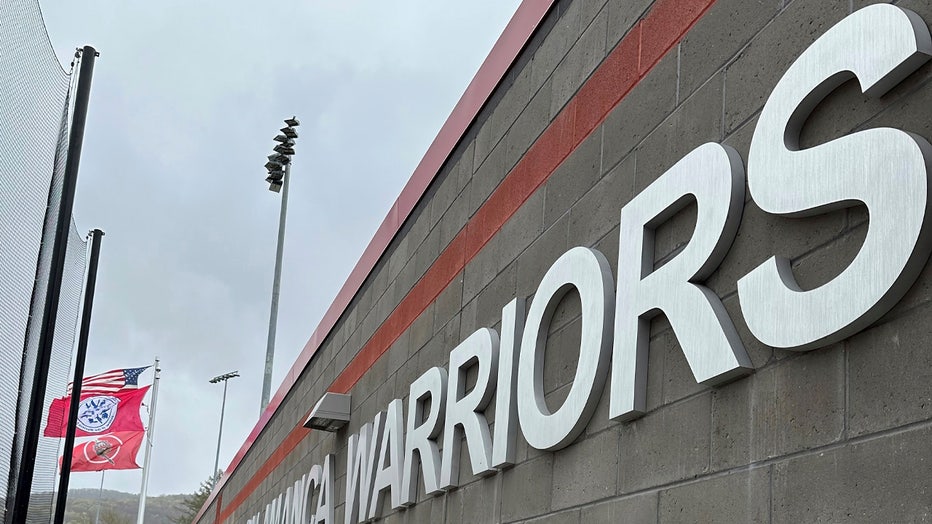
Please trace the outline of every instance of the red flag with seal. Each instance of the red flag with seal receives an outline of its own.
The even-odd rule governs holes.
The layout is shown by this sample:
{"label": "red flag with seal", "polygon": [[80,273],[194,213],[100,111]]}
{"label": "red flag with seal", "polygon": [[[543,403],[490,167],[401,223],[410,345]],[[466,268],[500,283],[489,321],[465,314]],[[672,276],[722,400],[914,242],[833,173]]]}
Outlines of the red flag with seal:
{"label": "red flag with seal", "polygon": [[[129,389],[106,394],[94,394],[82,395],[78,411],[77,426],[75,436],[80,437],[96,436],[109,433],[133,431],[143,431],[143,425],[139,414],[142,401],[150,386],[135,389]],[[50,408],[44,435],[48,437],[65,437],[71,397],[62,397],[53,400]]]}
{"label": "red flag with seal", "polygon": [[71,472],[128,469],[141,469],[136,462],[136,457],[143,441],[145,433],[140,431],[110,433],[98,436],[86,442],[76,445],[73,451]]}

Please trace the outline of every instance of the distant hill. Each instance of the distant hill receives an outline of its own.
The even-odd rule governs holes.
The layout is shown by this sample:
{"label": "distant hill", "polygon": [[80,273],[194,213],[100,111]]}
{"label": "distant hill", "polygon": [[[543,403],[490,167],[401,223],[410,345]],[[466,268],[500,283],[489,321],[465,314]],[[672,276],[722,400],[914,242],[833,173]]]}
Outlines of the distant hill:
{"label": "distant hill", "polygon": [[[102,493],[100,508],[100,524],[135,524],[139,500],[138,495],[105,489]],[[69,491],[65,522],[69,524],[93,524],[97,513],[99,489],[75,489]],[[147,498],[145,524],[173,524],[172,518],[176,518],[182,513],[182,502],[188,494],[154,496]]]}

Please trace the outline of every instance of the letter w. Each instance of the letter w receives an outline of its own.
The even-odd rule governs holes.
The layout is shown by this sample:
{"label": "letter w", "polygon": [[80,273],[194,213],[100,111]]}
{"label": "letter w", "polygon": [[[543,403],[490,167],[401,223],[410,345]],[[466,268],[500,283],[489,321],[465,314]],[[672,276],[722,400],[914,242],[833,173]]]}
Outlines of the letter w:
{"label": "letter w", "polygon": [[345,524],[353,524],[365,522],[375,473],[376,461],[378,456],[381,437],[385,421],[385,412],[379,412],[372,423],[364,424],[356,435],[351,435],[348,443],[345,508]]}

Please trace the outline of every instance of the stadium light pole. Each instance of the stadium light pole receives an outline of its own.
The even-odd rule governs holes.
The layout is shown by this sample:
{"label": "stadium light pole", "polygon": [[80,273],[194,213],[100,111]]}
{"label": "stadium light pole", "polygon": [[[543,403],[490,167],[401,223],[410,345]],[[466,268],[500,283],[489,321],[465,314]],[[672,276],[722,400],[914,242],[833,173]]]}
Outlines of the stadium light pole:
{"label": "stadium light pole", "polygon": [[219,458],[222,434],[228,380],[239,377],[238,371],[228,372],[210,379],[210,383],[214,384],[222,381],[224,385],[221,408],[219,429],[218,434],[218,441],[215,459],[215,464],[211,475],[212,485],[216,485],[217,480],[219,480],[219,476],[217,474],[219,467]]}
{"label": "stadium light pole", "polygon": [[281,194],[281,204],[277,246],[272,289],[271,306],[264,374],[260,410],[260,417],[269,403],[278,311],[283,250],[287,209],[288,192],[291,167],[291,157],[295,154],[294,145],[298,135],[295,129],[300,124],[296,117],[283,120],[287,127],[281,128],[281,134],[273,138],[278,143],[274,148],[274,154],[270,155],[265,166],[268,172],[266,180],[269,184],[269,190]]}

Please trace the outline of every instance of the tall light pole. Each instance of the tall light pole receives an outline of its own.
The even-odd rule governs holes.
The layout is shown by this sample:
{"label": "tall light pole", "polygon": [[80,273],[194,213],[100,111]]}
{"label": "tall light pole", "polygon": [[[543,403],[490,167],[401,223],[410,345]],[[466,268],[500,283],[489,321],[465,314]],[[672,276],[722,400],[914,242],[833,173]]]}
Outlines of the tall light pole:
{"label": "tall light pole", "polygon": [[219,457],[221,442],[227,390],[227,384],[228,380],[239,376],[238,371],[234,371],[213,377],[209,382],[213,384],[219,382],[223,382],[224,385],[221,409],[219,430],[218,435],[218,441],[215,459],[215,464],[211,476],[212,482],[214,485],[219,478],[217,474],[219,467]]}
{"label": "tall light pole", "polygon": [[298,135],[294,127],[299,127],[299,121],[293,117],[284,120],[286,127],[281,129],[281,134],[273,138],[279,144],[274,147],[274,154],[269,156],[265,166],[268,172],[266,180],[270,185],[269,190],[275,192],[281,192],[281,207],[275,264],[272,290],[271,307],[260,412],[260,416],[269,403],[277,322],[286,216],[287,212],[287,204],[291,165],[291,157],[295,154],[294,145]]}

